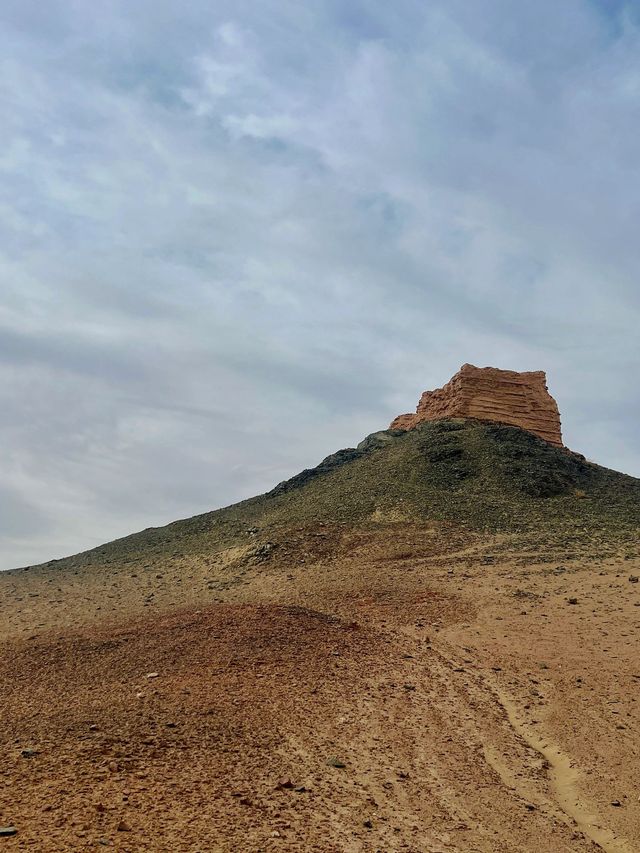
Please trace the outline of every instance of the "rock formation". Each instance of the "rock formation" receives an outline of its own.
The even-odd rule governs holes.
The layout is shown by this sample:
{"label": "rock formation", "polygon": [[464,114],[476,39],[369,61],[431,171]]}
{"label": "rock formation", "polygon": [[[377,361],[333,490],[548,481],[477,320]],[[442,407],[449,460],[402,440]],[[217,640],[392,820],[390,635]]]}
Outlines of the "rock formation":
{"label": "rock formation", "polygon": [[548,392],[545,373],[541,371],[529,372],[508,371],[489,367],[479,368],[466,363],[443,388],[423,392],[415,414],[399,415],[390,425],[391,429],[410,430],[422,422],[447,418],[471,418],[495,422],[519,427],[533,433],[555,446],[563,447],[559,411],[555,401]]}

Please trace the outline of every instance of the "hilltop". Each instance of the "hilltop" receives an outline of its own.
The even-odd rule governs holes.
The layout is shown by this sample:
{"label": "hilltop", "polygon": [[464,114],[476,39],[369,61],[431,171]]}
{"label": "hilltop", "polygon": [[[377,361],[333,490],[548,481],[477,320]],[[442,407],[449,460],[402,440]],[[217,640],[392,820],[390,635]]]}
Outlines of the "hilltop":
{"label": "hilltop", "polygon": [[526,429],[469,416],[419,419],[374,434],[250,500],[159,528],[146,530],[69,558],[0,574],[3,748],[8,785],[0,790],[0,821],[17,831],[1,841],[8,850],[84,850],[102,846],[131,851],[396,851],[419,853],[563,850],[629,853],[640,848],[636,771],[640,754],[637,649],[640,620],[640,481],[600,466]]}
{"label": "hilltop", "polygon": [[444,387],[424,392],[421,396],[415,414],[400,415],[391,422],[391,429],[411,429],[421,423],[451,417],[474,418],[514,426],[531,432],[554,446],[563,447],[560,416],[557,404],[548,391],[545,371],[521,372],[497,369],[490,367],[481,368],[465,363]]}

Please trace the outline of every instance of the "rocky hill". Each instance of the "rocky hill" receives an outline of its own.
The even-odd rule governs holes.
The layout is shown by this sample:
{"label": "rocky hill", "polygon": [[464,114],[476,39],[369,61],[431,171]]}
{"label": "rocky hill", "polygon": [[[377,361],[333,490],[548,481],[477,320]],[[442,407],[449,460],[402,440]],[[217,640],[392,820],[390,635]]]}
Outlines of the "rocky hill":
{"label": "rocky hill", "polygon": [[[640,849],[637,767],[640,756],[637,645],[640,628],[640,481],[589,462],[558,444],[532,430],[494,422],[484,395],[484,416],[424,418],[376,433],[250,500],[159,528],[149,529],[70,558],[0,574],[0,736],[6,784],[0,787],[0,843],[8,850],[69,851],[109,847],[124,851],[285,851],[289,853],[408,853],[552,851],[631,853]],[[544,378],[518,385],[541,394]]]}
{"label": "rocky hill", "polygon": [[616,549],[624,542],[633,543],[640,521],[640,481],[591,463],[580,455],[552,445],[529,432],[512,427],[464,419],[424,421],[412,430],[388,430],[372,434],[355,448],[344,449],[277,486],[265,494],[222,509],[135,534],[65,559],[4,574],[4,578],[53,571],[60,577],[68,572],[99,572],[100,567],[138,566],[148,569],[167,564],[181,564],[192,558],[212,559],[220,549],[265,545],[286,539],[290,531],[324,524],[374,529],[389,519],[424,524],[445,522],[470,531],[519,534],[523,544],[531,537],[587,550],[600,538]]}

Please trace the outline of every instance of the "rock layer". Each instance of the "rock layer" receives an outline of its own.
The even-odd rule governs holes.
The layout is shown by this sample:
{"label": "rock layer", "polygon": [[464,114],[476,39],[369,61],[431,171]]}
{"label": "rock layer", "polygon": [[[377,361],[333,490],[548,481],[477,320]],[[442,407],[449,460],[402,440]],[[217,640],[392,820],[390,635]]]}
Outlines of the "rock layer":
{"label": "rock layer", "polygon": [[422,422],[447,418],[471,418],[501,423],[518,427],[533,433],[555,446],[563,446],[559,411],[555,401],[548,391],[545,371],[521,372],[502,370],[490,367],[480,368],[466,363],[443,388],[423,392],[415,414],[404,414],[397,417],[390,425],[391,429],[410,430]]}

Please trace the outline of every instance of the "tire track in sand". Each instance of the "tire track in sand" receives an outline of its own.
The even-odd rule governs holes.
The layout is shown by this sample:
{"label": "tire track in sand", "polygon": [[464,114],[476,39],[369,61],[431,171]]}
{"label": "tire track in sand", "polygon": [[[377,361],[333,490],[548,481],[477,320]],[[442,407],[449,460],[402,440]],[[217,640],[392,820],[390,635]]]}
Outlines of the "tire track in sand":
{"label": "tire track in sand", "polygon": [[[581,833],[605,853],[636,853],[627,840],[603,826],[602,820],[581,802],[577,787],[578,772],[572,765],[571,760],[556,744],[532,731],[520,717],[515,703],[506,692],[501,689],[488,674],[474,667],[474,674],[481,683],[485,684],[503,710],[512,729],[524,742],[544,759],[548,767],[548,776],[554,796],[554,802],[570,822],[576,826]],[[453,669],[460,668],[462,663],[435,647],[433,649],[447,666]]]}
{"label": "tire track in sand", "polygon": [[548,774],[557,804],[586,837],[596,844],[605,853],[634,853],[628,842],[603,826],[602,821],[581,802],[577,789],[578,772],[572,765],[570,758],[561,751],[557,745],[531,731],[521,719],[514,703],[510,697],[494,684],[490,686],[496,698],[504,710],[508,720],[513,729],[528,745],[542,756],[549,766]]}
{"label": "tire track in sand", "polygon": [[544,758],[549,767],[549,777],[556,801],[564,813],[573,821],[583,834],[606,853],[634,853],[627,841],[604,827],[599,817],[591,812],[580,800],[576,785],[578,773],[571,763],[571,759],[555,744],[533,732],[529,728],[520,718],[515,704],[509,696],[496,685],[492,685],[493,693],[504,710],[513,729],[527,744]]}

